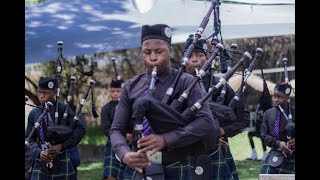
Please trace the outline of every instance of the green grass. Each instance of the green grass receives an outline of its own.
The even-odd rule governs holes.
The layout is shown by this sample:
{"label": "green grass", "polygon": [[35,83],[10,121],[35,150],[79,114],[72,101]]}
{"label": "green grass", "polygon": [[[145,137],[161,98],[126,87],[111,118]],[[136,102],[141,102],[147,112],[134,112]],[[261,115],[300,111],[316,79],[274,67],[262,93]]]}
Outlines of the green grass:
{"label": "green grass", "polygon": [[[235,161],[240,180],[257,180],[262,166],[263,161],[255,160],[256,161],[248,160],[245,159],[251,155],[251,149],[248,137],[248,132],[246,131],[242,133],[229,139],[229,143],[231,151],[232,154]],[[262,145],[260,139],[254,136],[253,140],[257,151],[258,158],[261,158],[263,153]],[[268,152],[270,149],[268,146],[267,148]]]}
{"label": "green grass", "polygon": [[83,137],[80,143],[81,144],[92,144],[101,145],[105,145],[107,138],[103,133],[102,128],[101,126],[91,126],[89,127],[88,127],[86,135]]}
{"label": "green grass", "polygon": [[[247,135],[247,132],[244,132],[232,138],[229,138],[229,143],[233,157],[234,157],[236,165],[240,180],[257,180],[259,175],[260,170],[263,162],[258,160],[254,161],[247,160],[245,159],[251,155],[251,149]],[[103,162],[94,162],[92,163],[82,163],[78,168],[78,180],[97,180],[102,179],[103,167]],[[258,156],[258,158],[261,158],[263,152],[260,139],[253,137]],[[89,138],[91,142],[100,142],[96,140],[101,138]],[[96,136],[97,132],[92,134]],[[267,147],[267,150],[271,149]],[[97,139],[93,140],[92,139]]]}
{"label": "green grass", "polygon": [[95,163],[81,163],[77,170],[78,170],[78,180],[100,180],[102,179],[103,169],[103,162],[97,162]]}

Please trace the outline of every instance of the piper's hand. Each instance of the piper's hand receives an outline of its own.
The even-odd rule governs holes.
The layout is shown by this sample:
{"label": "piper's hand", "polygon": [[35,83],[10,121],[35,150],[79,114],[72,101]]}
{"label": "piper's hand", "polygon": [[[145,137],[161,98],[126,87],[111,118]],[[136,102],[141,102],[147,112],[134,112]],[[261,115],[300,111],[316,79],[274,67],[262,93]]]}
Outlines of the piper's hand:
{"label": "piper's hand", "polygon": [[142,173],[142,169],[146,167],[151,165],[151,164],[148,157],[147,157],[146,153],[132,152],[128,152],[123,156],[122,161],[124,163],[133,169],[134,169]]}
{"label": "piper's hand", "polygon": [[32,172],[32,166],[30,167],[29,168],[27,172],[30,173]]}
{"label": "piper's hand", "polygon": [[287,157],[287,153],[290,153],[290,155],[293,151],[290,149],[288,147],[286,143],[287,142],[281,141],[280,143],[279,150],[280,148],[280,152],[281,150],[283,154],[286,158]]}
{"label": "piper's hand", "polygon": [[229,145],[225,140],[224,142],[223,138],[219,138],[219,142],[224,149],[227,149],[225,148],[229,147]]}
{"label": "piper's hand", "polygon": [[53,160],[52,156],[46,151],[41,151],[40,153],[40,157],[41,161],[50,162],[54,161]]}
{"label": "piper's hand", "polygon": [[295,149],[295,138],[293,138],[291,139],[287,142],[288,149],[289,147],[293,152]]}
{"label": "piper's hand", "polygon": [[129,141],[129,144],[132,140],[132,134],[130,133],[126,133],[126,139],[128,143]]}
{"label": "piper's hand", "polygon": [[222,127],[218,128],[220,129],[220,137],[223,137],[225,134],[225,132],[223,128]]}
{"label": "piper's hand", "polygon": [[58,144],[54,145],[48,148],[50,149],[47,150],[49,154],[54,155],[59,154],[61,152],[62,148],[62,144]]}
{"label": "piper's hand", "polygon": [[137,152],[145,153],[149,150],[151,150],[149,157],[150,157],[158,151],[162,149],[167,146],[167,145],[164,139],[161,135],[151,134],[145,137],[142,137],[138,142],[138,148],[141,149]]}

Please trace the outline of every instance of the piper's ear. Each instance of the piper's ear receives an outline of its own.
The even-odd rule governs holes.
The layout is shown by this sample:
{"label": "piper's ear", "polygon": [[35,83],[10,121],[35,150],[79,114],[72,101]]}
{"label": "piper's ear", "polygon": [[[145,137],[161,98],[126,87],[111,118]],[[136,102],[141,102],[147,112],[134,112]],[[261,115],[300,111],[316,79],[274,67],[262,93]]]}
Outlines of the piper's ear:
{"label": "piper's ear", "polygon": [[170,55],[172,55],[173,48],[171,44],[169,48]]}

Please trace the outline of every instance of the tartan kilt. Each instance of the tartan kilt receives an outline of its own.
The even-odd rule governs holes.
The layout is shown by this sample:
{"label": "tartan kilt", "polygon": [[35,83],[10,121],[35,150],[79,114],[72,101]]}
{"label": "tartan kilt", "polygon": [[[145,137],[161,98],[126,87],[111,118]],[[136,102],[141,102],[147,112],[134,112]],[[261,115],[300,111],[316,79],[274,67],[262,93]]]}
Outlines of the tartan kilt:
{"label": "tartan kilt", "polygon": [[170,165],[165,166],[164,170],[165,174],[165,180],[192,180],[191,169],[191,164],[189,159],[187,160],[185,160],[178,163],[174,163]]}
{"label": "tartan kilt", "polygon": [[59,161],[60,162],[58,172],[60,173],[56,174],[47,174],[43,172],[40,170],[41,166],[41,162],[39,157],[36,157],[34,163],[31,176],[31,180],[76,180],[77,178],[72,163],[70,159],[69,153],[67,150],[62,153],[58,155]]}
{"label": "tartan kilt", "polygon": [[266,158],[263,163],[260,173],[261,174],[295,174],[295,158],[292,158],[289,156],[283,160],[283,162],[279,167],[275,168],[276,167],[272,167],[268,164],[268,160],[270,157],[270,155],[269,152]]}
{"label": "tartan kilt", "polygon": [[104,168],[103,177],[107,177],[110,176],[115,178],[119,180],[123,180],[124,176],[124,171],[126,166],[122,163],[116,159],[115,154],[112,150],[111,142],[110,141],[108,137],[108,139],[105,148]]}
{"label": "tartan kilt", "polygon": [[209,156],[211,161],[211,169],[212,167],[211,178],[213,180],[232,180],[234,179],[227,163],[223,154],[223,152],[222,148],[220,144],[216,144],[214,150],[214,152]]}
{"label": "tartan kilt", "polygon": [[124,170],[123,176],[124,176],[123,180],[131,180],[135,170],[131,168],[128,166],[126,166]]}
{"label": "tartan kilt", "polygon": [[227,149],[222,148],[223,153],[225,160],[228,165],[230,171],[232,175],[234,180],[239,180],[238,173],[236,167],[235,162],[232,155],[229,147],[225,148]]}

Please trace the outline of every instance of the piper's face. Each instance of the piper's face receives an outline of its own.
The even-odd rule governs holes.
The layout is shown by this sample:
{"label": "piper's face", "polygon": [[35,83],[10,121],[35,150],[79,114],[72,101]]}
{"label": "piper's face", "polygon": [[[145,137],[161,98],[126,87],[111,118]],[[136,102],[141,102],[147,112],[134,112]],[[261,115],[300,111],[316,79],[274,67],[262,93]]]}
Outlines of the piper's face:
{"label": "piper's face", "polygon": [[44,104],[45,102],[54,100],[55,96],[55,92],[53,90],[49,90],[39,89],[37,91],[38,98],[41,104]]}
{"label": "piper's face", "polygon": [[190,58],[186,64],[186,72],[193,75],[196,75],[196,72],[195,70],[197,67],[199,71],[202,66],[203,66],[206,61],[206,55],[204,53],[200,52],[192,52],[192,54]]}
{"label": "piper's face", "polygon": [[153,67],[157,65],[157,74],[160,74],[166,69],[170,66],[170,57],[172,50],[171,44],[170,46],[168,42],[160,39],[149,39],[142,42],[142,52],[144,63],[148,71],[148,72],[152,72]]}
{"label": "piper's face", "polygon": [[112,101],[118,101],[120,97],[121,92],[121,88],[113,88],[112,86],[111,91],[111,95]]}
{"label": "piper's face", "polygon": [[283,93],[278,91],[274,91],[273,102],[274,102],[274,106],[283,105],[287,103],[288,101],[288,99],[289,97]]}

